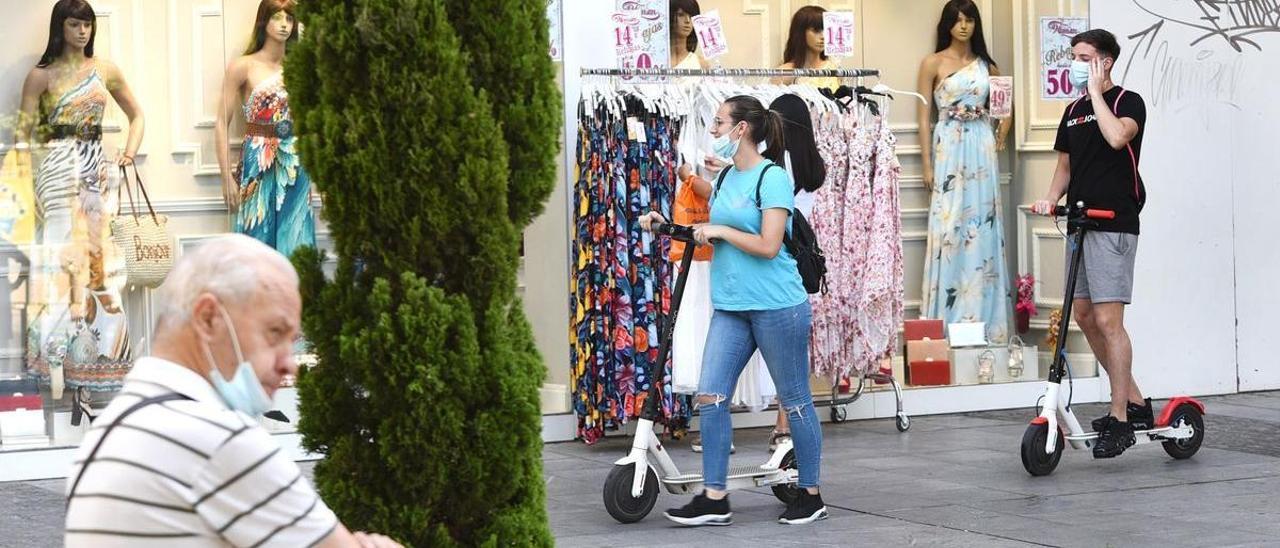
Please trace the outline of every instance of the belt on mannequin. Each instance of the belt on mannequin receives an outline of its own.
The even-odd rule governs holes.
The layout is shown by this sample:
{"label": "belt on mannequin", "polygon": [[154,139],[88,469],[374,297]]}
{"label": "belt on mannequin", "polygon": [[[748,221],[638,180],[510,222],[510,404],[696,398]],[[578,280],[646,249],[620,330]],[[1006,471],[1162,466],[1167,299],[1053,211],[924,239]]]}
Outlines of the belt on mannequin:
{"label": "belt on mannequin", "polygon": [[293,136],[293,125],[291,121],[286,120],[273,124],[246,123],[245,135],[272,138],[288,138]]}
{"label": "belt on mannequin", "polygon": [[962,121],[972,121],[981,119],[987,117],[988,113],[987,109],[980,107],[966,107],[955,106],[940,109],[940,117],[944,117]]}
{"label": "belt on mannequin", "polygon": [[51,133],[52,139],[60,139],[75,138],[84,141],[96,141],[101,140],[102,134],[102,127],[99,125],[72,125],[56,124],[51,126]]}

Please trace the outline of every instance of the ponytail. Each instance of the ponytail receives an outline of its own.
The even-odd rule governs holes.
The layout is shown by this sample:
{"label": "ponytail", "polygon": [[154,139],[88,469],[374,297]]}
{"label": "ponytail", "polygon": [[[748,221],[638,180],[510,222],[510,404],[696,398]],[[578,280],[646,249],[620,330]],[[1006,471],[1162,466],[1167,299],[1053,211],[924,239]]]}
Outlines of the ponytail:
{"label": "ponytail", "polygon": [[785,158],[785,146],[783,132],[783,122],[780,114],[776,111],[767,108],[765,111],[764,124],[766,149],[762,155],[777,164],[783,165]]}
{"label": "ponytail", "polygon": [[724,103],[730,106],[730,118],[733,123],[744,121],[748,124],[750,138],[755,144],[766,143],[766,149],[763,154],[764,157],[780,165],[784,162],[785,146],[783,132],[783,121],[779,113],[765,108],[759,100],[753,97],[744,95],[739,95],[725,99]]}

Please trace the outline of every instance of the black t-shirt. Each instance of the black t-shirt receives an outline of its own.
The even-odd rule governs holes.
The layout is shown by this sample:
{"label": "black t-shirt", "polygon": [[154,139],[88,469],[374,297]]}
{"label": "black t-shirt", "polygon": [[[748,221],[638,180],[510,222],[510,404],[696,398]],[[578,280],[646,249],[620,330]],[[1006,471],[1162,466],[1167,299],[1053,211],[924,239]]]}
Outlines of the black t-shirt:
{"label": "black t-shirt", "polygon": [[1098,230],[1139,234],[1139,214],[1146,199],[1146,191],[1138,170],[1142,142],[1145,130],[1145,105],[1143,99],[1136,93],[1115,86],[1103,94],[1104,101],[1118,118],[1131,118],[1138,124],[1138,132],[1127,146],[1119,150],[1113,149],[1107,142],[1097,123],[1092,101],[1087,95],[1070,104],[1064,112],[1053,149],[1070,154],[1070,180],[1067,192],[1067,204],[1074,204],[1082,200],[1089,207],[1114,210],[1117,217],[1113,220],[1099,221]]}

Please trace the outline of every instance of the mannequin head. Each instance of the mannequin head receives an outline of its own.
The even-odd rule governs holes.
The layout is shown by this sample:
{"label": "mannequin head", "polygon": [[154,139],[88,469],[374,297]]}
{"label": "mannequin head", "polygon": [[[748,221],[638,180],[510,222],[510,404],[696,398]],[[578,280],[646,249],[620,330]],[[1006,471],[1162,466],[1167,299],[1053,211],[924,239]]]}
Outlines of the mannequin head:
{"label": "mannequin head", "polygon": [[49,37],[46,49],[37,66],[46,67],[67,51],[83,51],[86,57],[93,57],[94,43],[96,35],[96,15],[92,7],[84,0],[59,0],[53,7],[50,23]]}
{"label": "mannequin head", "polygon": [[257,11],[253,34],[246,55],[252,54],[262,49],[268,41],[287,43],[296,42],[298,35],[298,27],[295,17],[296,0],[262,0]]}
{"label": "mannequin head", "polygon": [[961,44],[968,43],[972,52],[982,58],[990,65],[995,65],[988,51],[984,36],[981,18],[976,4],[971,0],[950,0],[943,8],[937,28],[937,45],[935,51],[942,51],[952,46],[953,42]]}
{"label": "mannequin head", "polygon": [[826,10],[818,6],[804,6],[795,12],[791,21],[788,38],[784,51],[783,63],[791,63],[796,68],[817,68],[805,66],[806,60],[812,55],[821,60],[828,59],[824,52],[825,44],[825,39],[823,35],[823,15]]}
{"label": "mannequin head", "polygon": [[782,132],[788,166],[794,177],[795,191],[805,190],[811,192],[816,191],[825,181],[826,169],[814,139],[810,112],[804,100],[793,94],[782,94],[769,105],[769,110],[776,112],[780,115],[782,123]]}
{"label": "mannequin head", "polygon": [[683,40],[689,52],[695,52],[698,44],[692,21],[692,17],[700,14],[700,6],[696,0],[669,0],[669,6],[671,37],[673,43]]}

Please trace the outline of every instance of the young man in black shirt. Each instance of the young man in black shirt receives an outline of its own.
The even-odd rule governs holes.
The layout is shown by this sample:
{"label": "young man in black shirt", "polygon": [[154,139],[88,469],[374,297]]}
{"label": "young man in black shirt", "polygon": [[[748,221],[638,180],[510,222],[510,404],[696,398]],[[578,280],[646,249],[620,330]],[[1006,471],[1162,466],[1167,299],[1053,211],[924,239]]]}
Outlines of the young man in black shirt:
{"label": "young man in black shirt", "polygon": [[1135,443],[1134,431],[1153,428],[1154,418],[1149,399],[1144,399],[1131,373],[1132,346],[1123,322],[1125,304],[1130,304],[1139,227],[1139,213],[1147,197],[1138,168],[1145,121],[1145,106],[1141,96],[1113,84],[1110,74],[1121,49],[1112,33],[1096,28],[1073,37],[1073,62],[1071,78],[1077,88],[1086,87],[1088,93],[1067,107],[1058,130],[1055,148],[1059,153],[1057,167],[1046,197],[1032,205],[1033,213],[1048,215],[1065,193],[1069,204],[1083,203],[1088,207],[1115,210],[1116,218],[1101,222],[1085,236],[1073,305],[1075,319],[1083,331],[1092,350],[1109,375],[1112,398],[1110,414],[1092,422],[1100,437],[1093,449],[1095,458],[1113,458]]}

